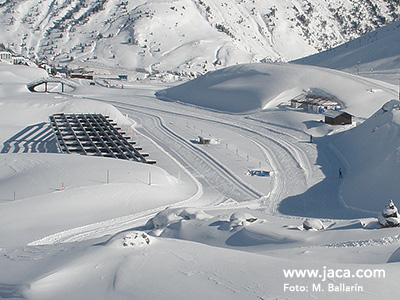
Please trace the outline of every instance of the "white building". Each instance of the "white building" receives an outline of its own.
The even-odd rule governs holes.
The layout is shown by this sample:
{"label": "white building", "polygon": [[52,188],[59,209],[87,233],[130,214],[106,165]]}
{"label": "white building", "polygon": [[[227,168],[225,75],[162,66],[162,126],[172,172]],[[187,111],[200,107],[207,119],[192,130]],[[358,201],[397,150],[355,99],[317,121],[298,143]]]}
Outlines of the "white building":
{"label": "white building", "polygon": [[13,63],[13,58],[12,53],[11,53],[7,51],[0,51],[0,59],[1,61],[5,61],[11,63]]}

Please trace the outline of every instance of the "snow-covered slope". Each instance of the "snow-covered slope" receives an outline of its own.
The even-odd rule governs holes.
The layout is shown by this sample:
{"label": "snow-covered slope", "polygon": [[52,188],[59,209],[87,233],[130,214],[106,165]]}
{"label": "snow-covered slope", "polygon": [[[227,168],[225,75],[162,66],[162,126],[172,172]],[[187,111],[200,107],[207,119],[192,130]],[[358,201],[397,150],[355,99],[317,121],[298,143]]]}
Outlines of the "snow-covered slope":
{"label": "snow-covered slope", "polygon": [[[398,132],[398,103],[390,100],[397,96],[396,86],[329,69],[292,64],[274,64],[253,64],[234,66],[212,72],[186,83],[158,92],[157,95],[162,99],[179,101],[214,110],[232,113],[256,113],[251,118],[270,124],[279,124],[283,127],[290,126],[316,136],[330,134],[317,140],[318,156],[315,163],[322,168],[325,178],[300,195],[295,195],[283,200],[279,207],[282,213],[296,215],[345,217],[344,212],[334,213],[340,205],[353,209],[355,214],[361,216],[378,214],[389,198],[396,198],[398,191],[396,183],[400,180],[397,175],[399,139]],[[316,121],[324,118],[320,115],[311,113],[303,114],[289,108],[289,100],[301,93],[311,91],[316,94],[333,96],[341,102],[343,109],[355,116],[354,129],[341,133],[350,128],[325,125]],[[337,171],[341,167],[347,180],[338,181]],[[331,197],[338,197],[339,202],[332,202]],[[332,186],[338,186],[338,193]]]}
{"label": "snow-covered slope", "polygon": [[249,64],[234,66],[208,73],[191,81],[158,92],[157,96],[162,99],[178,101],[197,105],[203,107],[229,112],[240,113],[265,109],[274,109],[283,104],[287,105],[292,98],[304,92],[310,92],[324,96],[332,96],[338,99],[343,105],[344,109],[358,117],[367,118],[386,102],[393,98],[396,94],[396,88],[380,82],[361,80],[356,76],[345,73],[322,68],[283,63],[275,63],[273,64]]}
{"label": "snow-covered slope", "polygon": [[[0,67],[0,140],[3,144],[0,162],[0,298],[11,299],[263,299],[376,299],[399,294],[398,248],[400,228],[380,229],[374,217],[391,196],[398,206],[395,181],[382,171],[386,169],[394,174],[397,170],[398,102],[391,102],[355,129],[342,134],[333,134],[350,127],[334,127],[319,122],[321,115],[290,109],[287,102],[290,97],[305,90],[334,95],[355,115],[367,118],[398,92],[393,86],[326,69],[287,64],[263,64],[236,66],[214,72],[174,89],[164,90],[165,96],[177,90],[177,95],[204,94],[222,103],[215,107],[196,98],[196,106],[158,100],[153,92],[166,86],[126,82],[123,90],[120,86],[80,85],[70,93],[29,93],[25,83],[44,74],[42,70],[2,63]],[[144,149],[153,143],[151,154],[158,157],[156,166],[105,158],[54,153],[45,124],[49,115],[56,112],[98,112],[110,115],[132,134]],[[372,211],[355,214],[369,217],[351,220],[340,200],[349,205]],[[307,222],[322,224],[323,230],[305,230],[303,216],[330,217]],[[199,135],[220,137],[221,144],[201,145],[193,140]],[[252,177],[245,174],[248,169],[257,167],[273,171],[269,177]],[[309,270],[318,272],[317,276],[288,275],[287,270]],[[275,208],[281,200],[289,198],[282,212],[294,212],[291,216],[283,216]],[[375,174],[369,164],[375,164],[383,179],[360,180]],[[230,114],[225,112],[258,110],[253,114]],[[337,179],[337,166],[342,166],[345,178]],[[356,198],[362,188],[376,192]],[[350,292],[340,291],[343,286],[361,289]],[[106,183],[106,170],[111,171],[111,181]],[[317,133],[312,143],[308,142],[310,133]],[[252,101],[247,109],[241,98]],[[384,271],[375,276],[370,276],[375,270]],[[296,286],[303,286],[305,291],[296,291]],[[219,108],[221,112],[204,108]],[[329,147],[330,141],[338,152]],[[240,97],[232,98],[239,91]]]}
{"label": "snow-covered slope", "polygon": [[386,104],[360,126],[341,134],[335,138],[332,144],[342,156],[346,167],[346,179],[341,190],[342,196],[346,203],[350,206],[362,210],[373,211],[377,212],[381,211],[384,204],[389,199],[397,199],[398,195],[398,183],[400,179],[400,175],[398,171],[400,167],[400,102],[396,100],[392,100]]}
{"label": "snow-covered slope", "polygon": [[398,37],[400,32],[400,22],[398,21],[339,46],[314,55],[293,61],[295,63],[319,66],[341,70],[351,73],[387,81],[398,84],[398,70],[400,67],[398,50],[400,46],[400,42]]}
{"label": "snow-covered slope", "polygon": [[233,1],[211,0],[178,0],[158,1],[152,0],[130,1],[108,0],[39,1],[5,0],[0,3],[0,27],[3,44],[26,56],[46,60],[50,63],[97,67],[103,66],[155,73],[167,71],[177,74],[201,74],[219,67],[248,62],[290,60],[305,56],[337,45],[398,19],[400,8],[400,3],[392,0],[379,1],[375,0],[361,2],[352,0],[338,1],[300,1],[247,0]]}

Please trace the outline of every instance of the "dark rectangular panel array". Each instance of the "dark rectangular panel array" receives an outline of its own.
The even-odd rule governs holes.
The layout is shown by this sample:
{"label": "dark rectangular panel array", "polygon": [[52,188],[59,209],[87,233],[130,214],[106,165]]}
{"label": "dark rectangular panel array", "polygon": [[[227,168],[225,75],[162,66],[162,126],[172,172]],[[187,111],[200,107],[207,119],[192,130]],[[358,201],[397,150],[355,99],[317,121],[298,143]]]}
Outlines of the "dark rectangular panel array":
{"label": "dark rectangular panel array", "polygon": [[61,113],[50,116],[50,122],[56,136],[61,152],[66,153],[76,153],[84,155],[90,155],[117,158],[147,163],[156,163],[145,159],[146,154],[139,153],[140,148],[134,148],[135,142],[129,142],[130,137],[125,136],[125,132],[120,131],[121,128],[115,126],[118,125],[111,120],[110,121],[108,116],[104,116],[101,114],[67,114]]}

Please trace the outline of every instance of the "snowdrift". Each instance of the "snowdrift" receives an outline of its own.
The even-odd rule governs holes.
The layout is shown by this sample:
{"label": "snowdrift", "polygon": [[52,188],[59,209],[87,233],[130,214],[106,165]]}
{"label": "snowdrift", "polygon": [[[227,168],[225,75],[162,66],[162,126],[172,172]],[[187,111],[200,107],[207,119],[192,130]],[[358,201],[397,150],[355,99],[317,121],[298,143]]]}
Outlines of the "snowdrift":
{"label": "snowdrift", "polygon": [[[321,68],[282,63],[280,64],[243,64],[208,73],[191,81],[156,93],[157,97],[164,100],[178,101],[215,110],[233,113],[245,113],[265,109],[274,109],[283,103],[288,104],[289,100],[304,92],[312,91],[336,97],[348,112],[361,117],[368,117],[387,101],[395,96],[383,90],[375,83],[369,83],[349,74],[339,72]],[[380,91],[375,93],[370,91]]]}
{"label": "snowdrift", "polygon": [[337,136],[332,143],[343,158],[344,164],[348,166],[345,174],[341,193],[344,200],[349,206],[363,210],[372,211],[377,213],[381,211],[389,199],[393,199],[395,203],[398,202],[398,183],[400,180],[400,175],[398,171],[400,167],[400,102],[396,100],[392,100],[387,103],[372,116],[359,126]]}
{"label": "snowdrift", "polygon": [[[0,213],[0,225],[2,229],[0,237],[3,241],[2,246],[15,245],[23,241],[32,241],[67,229],[128,215],[185,200],[192,193],[186,187],[178,184],[176,179],[159,167],[146,164],[122,160],[78,155],[34,153],[0,155],[0,202],[2,206]],[[106,175],[107,169],[110,175],[110,182],[106,184]],[[152,184],[148,184],[149,173],[151,172]],[[28,218],[29,230],[26,228]],[[11,234],[14,239],[8,239]]]}

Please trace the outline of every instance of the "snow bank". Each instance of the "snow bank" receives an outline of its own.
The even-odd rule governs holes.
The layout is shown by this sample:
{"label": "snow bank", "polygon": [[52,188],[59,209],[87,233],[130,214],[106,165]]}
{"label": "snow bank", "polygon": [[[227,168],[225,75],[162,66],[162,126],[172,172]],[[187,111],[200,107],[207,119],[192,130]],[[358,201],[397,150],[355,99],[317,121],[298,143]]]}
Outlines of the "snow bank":
{"label": "snow bank", "polygon": [[156,93],[157,97],[164,100],[177,101],[216,110],[235,113],[242,113],[265,109],[274,109],[283,103],[287,105],[289,100],[307,90],[317,90],[335,97],[340,101],[349,113],[362,117],[368,117],[393,96],[389,93],[384,91],[377,93],[368,92],[368,90],[382,88],[373,83],[365,83],[354,76],[336,71],[314,67],[291,64],[266,64],[248,64],[233,66],[220,70],[208,73],[191,81]]}
{"label": "snow bank", "polygon": [[400,262],[400,246],[396,251],[395,250],[389,258],[387,262],[389,263]]}
{"label": "snow bank", "polygon": [[346,167],[342,184],[341,194],[346,204],[352,207],[366,211],[374,215],[381,211],[386,203],[387,199],[398,199],[398,182],[400,182],[400,175],[398,171],[400,167],[400,102],[396,100],[392,100],[383,105],[379,110],[368,119],[360,125],[346,132],[336,135],[333,139],[332,144],[342,158],[343,162]]}
{"label": "snow bank", "polygon": [[317,231],[325,229],[325,227],[322,222],[321,220],[317,219],[305,219],[303,223],[303,228],[306,230],[317,230]]}
{"label": "snow bank", "polygon": [[234,212],[230,217],[230,223],[233,225],[242,225],[246,223],[246,222],[251,223],[255,222],[257,219],[257,218],[248,213],[240,212]]}
{"label": "snow bank", "polygon": [[[0,213],[0,239],[4,240],[2,247],[10,243],[18,245],[72,228],[106,220],[125,216],[186,200],[191,194],[186,187],[178,184],[169,174],[159,167],[125,160],[77,155],[34,153],[0,155],[0,198],[2,206]],[[148,176],[151,171],[152,185],[148,185]],[[107,171],[108,169],[110,181],[106,184]],[[8,239],[9,235],[16,236],[12,239]],[[57,239],[63,239],[62,233]],[[28,223],[29,230],[25,229]],[[61,190],[62,183],[65,188]],[[15,194],[16,200],[13,200]]]}
{"label": "snow bank", "polygon": [[146,226],[150,229],[156,229],[166,227],[171,224],[178,222],[182,220],[202,220],[212,217],[201,210],[193,208],[167,208],[159,213],[148,221]]}

